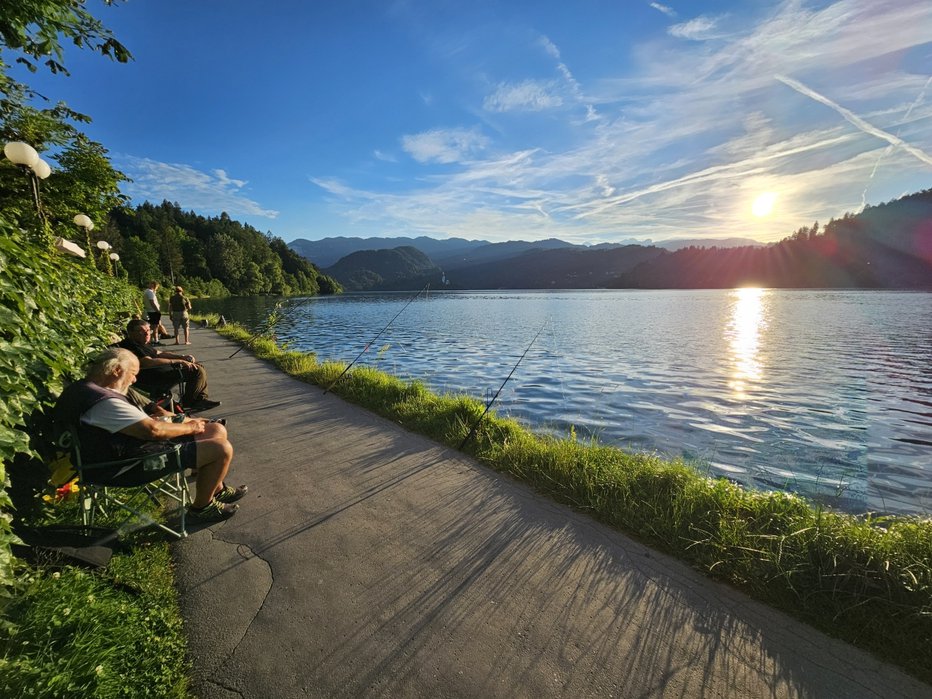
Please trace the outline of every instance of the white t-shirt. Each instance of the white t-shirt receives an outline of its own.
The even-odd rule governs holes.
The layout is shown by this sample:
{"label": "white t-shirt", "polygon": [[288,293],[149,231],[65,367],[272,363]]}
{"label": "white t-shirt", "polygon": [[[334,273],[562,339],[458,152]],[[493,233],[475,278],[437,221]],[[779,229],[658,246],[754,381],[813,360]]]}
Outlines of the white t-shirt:
{"label": "white t-shirt", "polygon": [[144,301],[144,310],[147,312],[159,312],[160,308],[155,289],[148,288],[143,291]]}
{"label": "white t-shirt", "polygon": [[81,422],[114,433],[148,418],[147,414],[139,408],[127,402],[113,398],[106,398],[98,402],[81,416]]}

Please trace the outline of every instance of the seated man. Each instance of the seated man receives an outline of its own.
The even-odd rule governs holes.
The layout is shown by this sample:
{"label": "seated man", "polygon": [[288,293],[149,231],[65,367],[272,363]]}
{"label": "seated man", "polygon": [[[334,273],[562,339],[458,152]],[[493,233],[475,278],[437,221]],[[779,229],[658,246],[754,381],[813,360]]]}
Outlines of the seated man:
{"label": "seated man", "polygon": [[140,369],[139,380],[141,385],[160,390],[169,390],[181,380],[185,381],[185,390],[180,402],[186,410],[208,410],[222,404],[218,401],[208,400],[206,371],[202,365],[196,363],[192,355],[180,355],[168,352],[160,352],[148,344],[150,329],[148,321],[134,318],[127,325],[126,331],[127,337],[118,346],[130,351],[139,359]]}
{"label": "seated man", "polygon": [[[232,488],[222,483],[233,457],[233,449],[223,425],[198,418],[187,418],[180,422],[148,416],[127,398],[126,393],[139,371],[139,362],[132,352],[121,348],[110,348],[89,364],[86,378],[69,385],[62,393],[54,410],[57,424],[76,426],[83,456],[91,463],[127,458],[152,452],[160,447],[159,442],[169,441],[182,444],[181,457],[184,468],[197,468],[196,493],[188,514],[196,521],[218,521],[232,516],[239,507],[233,503],[247,494],[246,486]],[[128,486],[133,483],[133,470],[143,468],[141,464],[128,471],[118,474]]]}

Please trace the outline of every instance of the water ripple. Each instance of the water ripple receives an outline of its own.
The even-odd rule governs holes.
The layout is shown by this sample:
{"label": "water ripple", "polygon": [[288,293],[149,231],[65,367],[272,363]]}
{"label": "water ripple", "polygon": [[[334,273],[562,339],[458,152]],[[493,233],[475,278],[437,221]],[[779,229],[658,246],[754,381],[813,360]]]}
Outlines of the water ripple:
{"label": "water ripple", "polygon": [[[691,460],[702,470],[752,486],[795,490],[848,511],[931,512],[932,428],[932,294],[866,291],[798,291],[744,289],[727,291],[634,291],[433,293],[412,303],[359,360],[405,378],[422,379],[436,391],[464,393],[488,402],[539,329],[545,328],[496,402],[496,410],[560,437],[574,429],[579,437]],[[350,362],[411,297],[406,294],[348,294],[340,297],[287,300],[276,334],[292,348],[315,352],[319,358]],[[245,306],[233,299],[214,309],[247,324],[260,322],[275,301],[249,299]]]}

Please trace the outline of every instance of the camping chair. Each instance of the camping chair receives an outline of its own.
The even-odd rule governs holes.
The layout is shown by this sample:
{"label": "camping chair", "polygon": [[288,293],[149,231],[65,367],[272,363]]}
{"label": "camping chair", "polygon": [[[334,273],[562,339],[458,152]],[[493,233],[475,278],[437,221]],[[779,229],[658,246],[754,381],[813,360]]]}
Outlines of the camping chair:
{"label": "camping chair", "polygon": [[[166,443],[163,450],[119,460],[87,464],[82,458],[76,428],[70,427],[63,430],[57,442],[58,446],[70,453],[73,466],[77,474],[81,495],[82,525],[86,528],[93,528],[97,514],[108,515],[120,509],[128,513],[119,527],[135,522],[138,528],[154,526],[177,538],[186,538],[186,512],[191,499],[181,460],[181,444]],[[176,529],[156,521],[139,507],[147,500],[160,505],[158,494],[166,496],[179,504],[180,520]]]}
{"label": "camping chair", "polygon": [[[148,369],[139,373],[134,387],[149,395],[152,401],[169,411],[174,413],[175,403],[180,403],[180,398],[184,395],[185,389],[184,375],[179,366],[173,365],[154,369]],[[177,399],[174,395],[177,390]]]}

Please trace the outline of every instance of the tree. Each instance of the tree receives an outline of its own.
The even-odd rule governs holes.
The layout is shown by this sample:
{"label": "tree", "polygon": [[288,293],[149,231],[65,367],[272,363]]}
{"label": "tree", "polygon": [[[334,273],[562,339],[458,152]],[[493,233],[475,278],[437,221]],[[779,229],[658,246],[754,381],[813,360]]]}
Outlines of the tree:
{"label": "tree", "polygon": [[121,264],[126,270],[130,281],[141,287],[151,280],[160,278],[158,263],[158,253],[155,246],[136,236],[129,238],[123,246],[123,251],[121,255]]}
{"label": "tree", "polygon": [[[6,75],[10,57],[17,63],[25,65],[31,72],[35,72],[39,63],[43,63],[51,72],[69,74],[63,63],[63,41],[69,40],[78,47],[85,47],[109,57],[119,62],[127,62],[133,58],[127,48],[113,37],[111,32],[84,8],[84,0],[5,0],[0,7],[0,89],[6,92],[13,81]],[[104,0],[105,4],[112,5],[115,0]]]}

